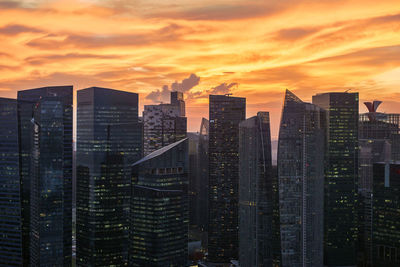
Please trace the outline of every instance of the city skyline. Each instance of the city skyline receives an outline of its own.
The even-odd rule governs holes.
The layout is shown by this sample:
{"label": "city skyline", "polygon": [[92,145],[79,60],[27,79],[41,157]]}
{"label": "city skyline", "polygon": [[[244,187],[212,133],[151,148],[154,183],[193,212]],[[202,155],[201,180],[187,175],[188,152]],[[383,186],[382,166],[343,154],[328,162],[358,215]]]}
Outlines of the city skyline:
{"label": "city skyline", "polygon": [[[99,86],[139,93],[139,112],[148,104],[158,104],[159,96],[171,89],[179,89],[186,94],[188,131],[197,131],[202,118],[207,116],[208,94],[229,92],[248,99],[248,117],[255,115],[258,110],[266,109],[270,110],[272,139],[276,141],[284,89],[288,88],[305,101],[309,101],[315,92],[344,91],[350,88],[360,92],[360,102],[374,100],[368,97],[379,90],[383,101],[382,110],[389,112],[399,112],[396,89],[400,86],[399,35],[400,7],[393,1],[368,2],[362,1],[343,2],[297,1],[270,1],[266,3],[240,0],[232,1],[220,0],[197,3],[187,0],[158,2],[153,0],[147,1],[22,1],[0,1],[0,36],[4,44],[0,50],[0,97],[16,97],[16,91],[28,88],[64,84],[73,84],[76,90],[93,86]],[[360,106],[362,112],[367,110]]]}

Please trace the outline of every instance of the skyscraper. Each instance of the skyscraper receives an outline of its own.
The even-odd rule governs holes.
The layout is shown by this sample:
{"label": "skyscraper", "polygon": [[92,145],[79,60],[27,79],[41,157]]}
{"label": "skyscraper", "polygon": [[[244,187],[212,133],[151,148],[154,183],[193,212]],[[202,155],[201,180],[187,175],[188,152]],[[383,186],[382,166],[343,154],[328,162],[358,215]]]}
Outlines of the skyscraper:
{"label": "skyscraper", "polygon": [[21,193],[19,161],[19,142],[18,138],[19,134],[18,127],[18,110],[17,101],[14,99],[0,98],[0,120],[3,124],[0,128],[0,196],[1,215],[0,226],[0,266],[22,266],[22,231],[21,208],[21,198],[23,197]]}
{"label": "skyscraper", "polygon": [[208,163],[209,159],[208,155],[209,137],[209,122],[206,118],[202,118],[199,134],[198,152],[197,161],[198,159],[197,170],[198,190],[198,198],[199,220],[199,225],[203,231],[207,231],[208,227],[208,204],[209,200],[208,195],[209,166]]}
{"label": "skyscraper", "polygon": [[132,165],[132,188],[130,236],[130,266],[147,266],[151,267],[160,266],[186,266],[187,262],[188,252],[187,246],[188,240],[188,224],[189,220],[188,213],[188,139],[183,139],[179,141],[164,147],[151,153]]}
{"label": "skyscraper", "polygon": [[246,267],[263,266],[272,266],[273,260],[272,252],[273,248],[273,200],[271,150],[271,144],[269,112],[258,112],[257,116],[252,117],[240,123],[239,128],[239,234],[239,258],[240,266]]}
{"label": "skyscraper", "polygon": [[326,130],[327,139],[325,173],[324,228],[324,264],[330,266],[355,266],[357,263],[357,202],[358,167],[358,93],[345,93],[326,93],[313,96],[313,103],[325,109],[327,113],[327,132]]}
{"label": "skyscraper", "polygon": [[208,257],[211,262],[217,262],[221,263],[228,262],[233,259],[238,259],[238,198],[239,170],[239,123],[245,119],[246,105],[246,99],[227,95],[210,95],[209,100],[209,206]]}
{"label": "skyscraper", "polygon": [[145,105],[143,113],[144,135],[144,154],[147,155],[156,150],[180,140],[186,137],[187,127],[187,119],[185,116],[185,104],[183,100],[183,94],[179,92],[171,92],[171,104]]}
{"label": "skyscraper", "polygon": [[394,267],[400,265],[400,214],[399,210],[400,202],[400,162],[373,163],[373,210],[372,233],[372,263],[370,266]]}
{"label": "skyscraper", "polygon": [[78,91],[77,126],[77,243],[77,266],[128,266],[129,236],[129,216],[131,189],[131,165],[142,157],[142,130],[138,118],[138,94],[103,88],[93,87]]}
{"label": "skyscraper", "polygon": [[282,266],[286,267],[305,266],[323,266],[323,203],[324,181],[324,133],[325,115],[323,110],[315,105],[303,102],[290,91],[286,91],[279,132],[278,151],[278,165],[281,235]]}
{"label": "skyscraper", "polygon": [[29,192],[29,201],[22,202],[24,220],[23,225],[27,223],[25,214],[29,211],[30,215],[29,221],[30,233],[30,266],[70,266],[72,262],[72,110],[73,90],[72,86],[55,86],[26,90],[18,92],[20,133],[20,144],[22,193]]}

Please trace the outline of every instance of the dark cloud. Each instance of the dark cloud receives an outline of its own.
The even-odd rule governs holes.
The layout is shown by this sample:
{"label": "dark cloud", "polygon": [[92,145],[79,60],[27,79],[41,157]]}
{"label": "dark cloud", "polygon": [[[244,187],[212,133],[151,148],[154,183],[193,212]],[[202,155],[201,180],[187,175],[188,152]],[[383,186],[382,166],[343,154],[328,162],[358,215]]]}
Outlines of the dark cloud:
{"label": "dark cloud", "polygon": [[223,83],[215,87],[211,88],[212,89],[208,91],[208,94],[226,94],[231,92],[232,87],[237,86],[238,86],[238,83]]}
{"label": "dark cloud", "polygon": [[42,30],[27,26],[15,24],[11,24],[0,28],[0,34],[3,35],[17,35],[19,34],[28,32],[33,33],[41,33],[42,31]]}
{"label": "dark cloud", "polygon": [[199,84],[200,78],[195,74],[191,74],[188,78],[184,79],[181,83],[177,82],[175,82],[171,84],[171,88],[173,91],[177,91],[184,92],[188,91],[195,86]]}
{"label": "dark cloud", "polygon": [[318,31],[320,29],[316,28],[290,28],[286,29],[283,29],[277,32],[275,38],[275,39],[279,40],[292,41],[298,40],[306,37]]}
{"label": "dark cloud", "polygon": [[20,7],[20,3],[19,3],[15,1],[0,1],[0,9],[11,9]]}
{"label": "dark cloud", "polygon": [[160,89],[153,91],[146,96],[146,98],[155,102],[168,101],[170,94],[171,91],[174,91],[187,92],[195,86],[199,84],[200,78],[196,74],[192,74],[187,78],[186,78],[180,82],[176,82],[172,83],[170,87],[167,85],[165,85]]}

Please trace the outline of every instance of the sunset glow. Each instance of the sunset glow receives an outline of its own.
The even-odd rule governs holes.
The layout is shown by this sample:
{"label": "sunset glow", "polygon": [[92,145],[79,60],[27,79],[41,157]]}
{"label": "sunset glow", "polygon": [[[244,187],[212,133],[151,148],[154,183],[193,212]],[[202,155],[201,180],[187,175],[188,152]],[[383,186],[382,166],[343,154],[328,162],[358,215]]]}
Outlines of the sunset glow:
{"label": "sunset glow", "polygon": [[377,99],[384,101],[379,110],[389,112],[400,112],[400,4],[398,0],[328,1],[306,0],[302,1],[286,0],[281,1],[237,0],[205,0],[201,1],[185,0],[128,0],[0,1],[0,97],[15,97],[18,90],[50,85],[74,85],[75,90],[93,86],[106,87],[140,93],[140,106],[169,100],[164,98],[169,90],[177,88],[185,92],[189,131],[199,131],[201,117],[208,117],[208,93],[230,93],[247,98],[247,116],[252,116],[258,111],[270,111],[273,125],[272,136],[276,140],[284,91],[287,87],[305,101],[310,101],[313,94],[320,92],[352,90],[360,92],[360,103]]}

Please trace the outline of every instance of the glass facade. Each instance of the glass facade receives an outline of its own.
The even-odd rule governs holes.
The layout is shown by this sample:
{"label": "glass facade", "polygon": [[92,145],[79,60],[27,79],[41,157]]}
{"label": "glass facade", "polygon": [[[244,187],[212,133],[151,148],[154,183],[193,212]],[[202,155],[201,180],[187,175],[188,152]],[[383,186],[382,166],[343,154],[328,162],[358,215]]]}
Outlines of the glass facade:
{"label": "glass facade", "polygon": [[[18,102],[20,102],[20,115],[19,119],[21,130],[21,177],[24,190],[30,191],[30,201],[29,205],[30,211],[30,266],[71,266],[72,262],[72,108],[73,90],[72,86],[58,86],[56,87],[46,87],[21,91],[18,92]],[[29,179],[29,189],[24,182]]]}
{"label": "glass facade", "polygon": [[255,116],[250,118],[240,123],[239,128],[239,258],[240,266],[245,267],[268,266],[272,266],[273,260],[272,254],[273,244],[273,200],[271,150],[271,144],[269,112],[260,112]]}
{"label": "glass facade", "polygon": [[22,242],[21,199],[22,195],[21,192],[19,168],[19,151],[18,128],[18,110],[17,101],[14,99],[0,98],[0,120],[2,123],[0,129],[0,208],[1,212],[0,219],[0,266],[22,266]]}
{"label": "glass facade", "polygon": [[138,119],[138,94],[109,89],[93,87],[78,91],[77,124],[77,219],[77,266],[128,266],[129,236],[129,207],[131,191],[131,165],[142,157],[142,129]]}
{"label": "glass facade", "polygon": [[239,197],[238,193],[239,177],[239,123],[245,119],[246,111],[246,99],[227,95],[210,95],[209,99],[209,204],[208,259],[212,262],[224,263],[229,262],[233,259],[238,259],[238,203]]}
{"label": "glass facade", "polygon": [[206,118],[202,118],[199,135],[198,152],[197,160],[198,160],[197,168],[198,192],[198,204],[197,204],[199,211],[199,225],[203,231],[207,231],[208,227],[208,184],[209,174],[208,169],[209,167],[208,162],[208,158],[209,122]]}
{"label": "glass facade", "polygon": [[326,93],[313,96],[313,103],[323,108],[327,111],[327,128],[326,133],[327,139],[325,173],[325,190],[324,239],[324,264],[330,266],[355,266],[357,262],[358,210],[358,193],[359,165],[358,161],[359,157],[358,152],[358,120],[359,100],[358,93]]}
{"label": "glass facade", "polygon": [[400,205],[400,162],[392,163],[374,163],[373,168],[373,196],[372,201],[373,205],[372,236],[372,266],[381,267],[379,266],[391,267],[400,266],[400,213],[399,209]]}
{"label": "glass facade", "polygon": [[278,167],[279,187],[282,266],[323,266],[323,214],[324,172],[324,140],[325,112],[315,105],[303,102],[287,89],[285,97],[279,132],[278,151]]}
{"label": "glass facade", "polygon": [[132,187],[130,237],[130,266],[186,266],[188,255],[188,229],[189,223],[188,200],[188,140],[184,139],[153,152],[134,164],[132,167]]}

